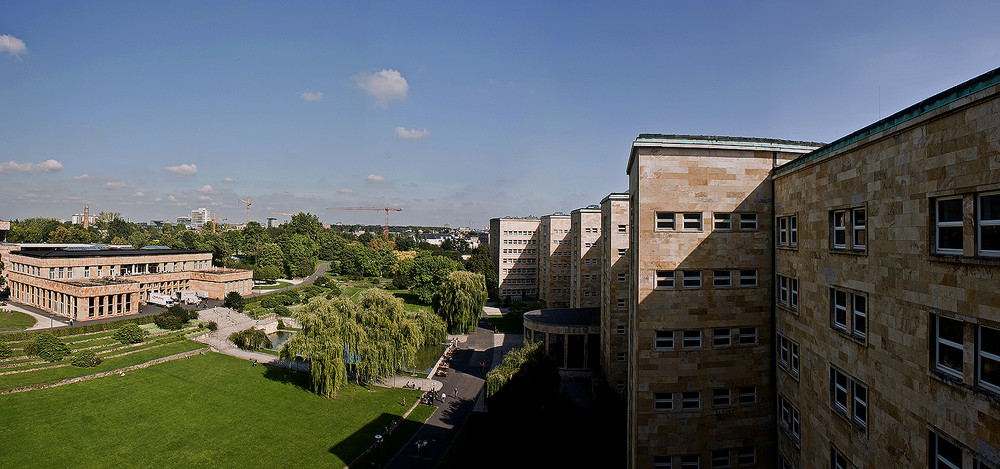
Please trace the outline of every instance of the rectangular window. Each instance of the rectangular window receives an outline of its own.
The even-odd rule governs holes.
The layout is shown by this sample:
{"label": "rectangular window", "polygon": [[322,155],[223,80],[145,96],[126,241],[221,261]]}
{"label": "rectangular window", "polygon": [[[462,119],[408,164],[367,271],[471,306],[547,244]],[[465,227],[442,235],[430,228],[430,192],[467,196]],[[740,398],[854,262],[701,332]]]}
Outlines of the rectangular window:
{"label": "rectangular window", "polygon": [[868,396],[866,387],[855,380],[852,384],[852,404],[853,402],[852,413],[853,421],[864,429],[867,424],[867,402]]}
{"label": "rectangular window", "polygon": [[779,396],[779,420],[780,424],[790,435],[794,440],[798,441],[799,437],[799,418],[798,409],[782,396]]}
{"label": "rectangular window", "polygon": [[662,230],[675,230],[675,216],[673,212],[655,212],[655,230],[661,231]]}
{"label": "rectangular window", "polygon": [[847,234],[846,230],[847,222],[847,211],[842,210],[832,212],[832,222],[833,234],[832,232],[833,246],[836,249],[846,249],[847,245]]}
{"label": "rectangular window", "polygon": [[831,404],[835,410],[846,415],[849,404],[848,396],[849,382],[847,375],[831,367],[830,371],[831,393]]}
{"label": "rectangular window", "polygon": [[977,342],[977,381],[979,385],[995,392],[1000,392],[1000,330],[984,326],[980,326],[978,331],[979,335]]}
{"label": "rectangular window", "polygon": [[789,246],[797,246],[797,217],[795,216],[788,217],[789,221]]}
{"label": "rectangular window", "polygon": [[713,408],[726,408],[731,406],[731,391],[727,388],[722,389],[713,389]]}
{"label": "rectangular window", "polygon": [[715,270],[713,273],[713,286],[719,288],[723,288],[732,286],[732,280],[731,271],[725,270]]}
{"label": "rectangular window", "polygon": [[777,278],[778,290],[777,301],[779,305],[785,306],[789,305],[789,291],[788,278],[780,275],[778,275]]}
{"label": "rectangular window", "polygon": [[617,281],[621,283],[623,283],[627,281],[627,274],[618,274],[617,277]]}
{"label": "rectangular window", "polygon": [[700,288],[702,284],[701,271],[683,271],[683,282],[682,286],[685,288]]}
{"label": "rectangular window", "polygon": [[697,410],[701,408],[700,392],[694,391],[696,392],[682,392],[682,410]]}
{"label": "rectangular window", "polygon": [[656,272],[656,288],[674,288],[674,271],[658,270]]}
{"label": "rectangular window", "polygon": [[847,458],[842,454],[835,448],[831,448],[831,454],[830,458],[831,462],[831,469],[849,469]]}
{"label": "rectangular window", "polygon": [[698,212],[699,213],[684,213],[682,216],[683,220],[683,224],[682,226],[684,230],[691,230],[702,231],[702,213]]}
{"label": "rectangular window", "polygon": [[799,371],[799,345],[794,342],[790,342],[790,364],[789,362],[791,372],[795,375],[798,375]]}
{"label": "rectangular window", "polygon": [[627,252],[627,249],[623,249],[618,249],[618,256],[621,257],[625,256]]}
{"label": "rectangular window", "polygon": [[793,278],[789,278],[789,304],[792,310],[798,310],[798,296],[797,279]]}
{"label": "rectangular window", "polygon": [[695,349],[701,347],[701,330],[685,330],[683,332],[682,347],[685,349]]}
{"label": "rectangular window", "polygon": [[852,210],[852,248],[858,250],[863,250],[866,246],[866,210],[863,208],[857,208]]}
{"label": "rectangular window", "polygon": [[740,270],[740,287],[757,287],[757,270]]}
{"label": "rectangular window", "polygon": [[987,256],[1000,256],[1000,193],[980,194],[978,201],[978,218],[977,222],[978,251],[980,255]]}
{"label": "rectangular window", "polygon": [[617,362],[622,363],[626,361],[626,354],[623,352],[619,352],[618,354],[617,352],[616,358]]}
{"label": "rectangular window", "polygon": [[777,246],[785,246],[789,245],[788,236],[788,231],[789,217],[779,217],[777,220]]}
{"label": "rectangular window", "polygon": [[624,335],[626,332],[626,326],[624,325],[621,325],[617,326],[617,334],[620,335]]}
{"label": "rectangular window", "polygon": [[785,368],[788,366],[790,358],[790,346],[791,342],[780,334],[777,335],[778,349],[778,363],[780,367]]}
{"label": "rectangular window", "polygon": [[739,341],[740,345],[755,345],[757,341],[757,329],[753,327],[748,328],[739,328]]}
{"label": "rectangular window", "polygon": [[714,229],[718,231],[728,231],[732,229],[732,213],[721,213],[717,212],[713,214],[714,220]]}
{"label": "rectangular window", "polygon": [[757,214],[749,213],[743,213],[739,214],[740,222],[740,231],[753,231],[757,230],[758,226],[757,219]]}
{"label": "rectangular window", "polygon": [[936,200],[936,218],[935,222],[936,228],[936,252],[944,254],[962,254],[963,250],[963,201],[961,197],[939,199]]}
{"label": "rectangular window", "polygon": [[669,411],[673,410],[673,393],[654,393],[654,411]]}
{"label": "rectangular window", "polygon": [[623,298],[618,298],[616,304],[617,308],[623,308],[627,307],[627,299]]}
{"label": "rectangular window", "polygon": [[961,448],[947,439],[941,437],[932,431],[929,433],[930,447],[929,461],[931,469],[962,469],[963,465],[963,453]]}
{"label": "rectangular window", "polygon": [[851,295],[853,300],[852,305],[852,334],[858,337],[862,338],[866,337],[867,327],[867,308],[866,297],[859,295]]}
{"label": "rectangular window", "polygon": [[756,452],[754,447],[745,448],[739,448],[737,454],[737,464],[741,467],[752,466],[756,464]]}
{"label": "rectangular window", "polygon": [[662,350],[672,350],[674,347],[674,331],[656,331],[655,342],[655,348]]}
{"label": "rectangular window", "polygon": [[654,458],[653,465],[654,469],[673,469],[672,458],[671,456],[655,456]]}
{"label": "rectangular window", "polygon": [[700,455],[684,455],[680,457],[681,462],[680,469],[700,469]]}
{"label": "rectangular window", "polygon": [[751,405],[757,403],[757,390],[756,386],[750,386],[746,387],[739,387],[738,402],[741,405]]}
{"label": "rectangular window", "polygon": [[618,234],[619,233],[626,233],[627,231],[627,225],[617,225]]}
{"label": "rectangular window", "polygon": [[964,349],[964,322],[934,315],[935,319],[933,332],[934,336],[934,363],[937,370],[961,379],[963,378]]}
{"label": "rectangular window", "polygon": [[727,347],[731,346],[732,342],[732,338],[731,329],[726,328],[713,329],[713,347],[719,347],[717,348]]}
{"label": "rectangular window", "polygon": [[847,293],[836,289],[831,289],[832,317],[832,326],[836,329],[846,332],[847,330],[847,312],[848,308],[847,297]]}

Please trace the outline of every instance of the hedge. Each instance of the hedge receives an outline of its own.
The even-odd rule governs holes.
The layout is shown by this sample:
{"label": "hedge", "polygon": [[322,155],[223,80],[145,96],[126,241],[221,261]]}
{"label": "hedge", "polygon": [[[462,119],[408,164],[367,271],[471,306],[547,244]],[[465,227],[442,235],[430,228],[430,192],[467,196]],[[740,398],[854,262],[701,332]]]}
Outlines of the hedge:
{"label": "hedge", "polygon": [[98,324],[90,324],[39,331],[23,331],[7,333],[0,333],[0,340],[11,341],[18,341],[31,339],[35,336],[42,333],[47,333],[59,337],[117,329],[129,323],[140,325],[154,322],[154,315],[135,318],[129,318],[111,322]]}

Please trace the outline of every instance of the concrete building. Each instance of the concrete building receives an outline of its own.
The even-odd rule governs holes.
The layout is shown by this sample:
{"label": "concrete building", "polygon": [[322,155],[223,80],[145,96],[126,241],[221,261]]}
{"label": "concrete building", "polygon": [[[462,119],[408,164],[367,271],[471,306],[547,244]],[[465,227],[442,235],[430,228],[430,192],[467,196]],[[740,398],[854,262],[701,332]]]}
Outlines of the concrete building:
{"label": "concrete building", "polygon": [[10,299],[78,321],[85,321],[112,316],[123,316],[138,312],[138,306],[146,303],[151,292],[173,293],[184,290],[202,291],[210,298],[223,298],[228,292],[235,291],[243,295],[251,294],[253,272],[245,270],[216,268],[212,266],[212,253],[208,251],[193,251],[169,249],[68,249],[23,249],[6,253],[4,275],[10,288]]}
{"label": "concrete building", "polygon": [[707,467],[710,460],[717,467],[745,466],[774,467],[774,407],[771,358],[772,340],[771,282],[772,274],[771,243],[772,205],[770,176],[773,168],[820,146],[814,143],[763,139],[642,134],[633,142],[626,173],[629,178],[629,258],[630,272],[628,336],[629,340],[628,433],[631,466],[640,467]]}
{"label": "concrete building", "polygon": [[570,308],[600,308],[601,280],[602,271],[601,266],[602,255],[601,244],[601,212],[599,206],[592,205],[587,207],[573,210],[570,215],[571,220],[570,237],[572,245],[570,280]]}
{"label": "concrete building", "polygon": [[623,397],[626,396],[628,372],[628,341],[629,259],[627,252],[629,244],[628,230],[629,218],[629,198],[627,193],[611,193],[601,201],[601,294],[600,303],[601,319],[602,369],[608,385]]}
{"label": "concrete building", "polygon": [[[192,229],[199,230],[203,227],[205,223],[211,220],[211,216],[207,208],[197,208],[199,209],[192,210],[190,215],[191,221],[190,225]],[[177,220],[180,222],[180,219]]]}
{"label": "concrete building", "polygon": [[572,256],[572,239],[570,235],[571,221],[570,216],[563,213],[559,212],[553,214],[542,216],[539,223],[539,255],[538,259],[539,269],[539,298],[545,301],[549,308],[564,308],[570,306],[570,284]]}
{"label": "concrete building", "polygon": [[782,467],[867,467],[1000,468],[1000,89],[999,68],[925,100],[776,169],[774,178],[776,233],[772,244],[776,250],[776,389],[778,446]]}
{"label": "concrete building", "polygon": [[492,259],[498,271],[498,295],[515,300],[532,300],[538,298],[539,292],[538,274],[539,270],[539,218],[492,218],[490,222],[490,250]]}

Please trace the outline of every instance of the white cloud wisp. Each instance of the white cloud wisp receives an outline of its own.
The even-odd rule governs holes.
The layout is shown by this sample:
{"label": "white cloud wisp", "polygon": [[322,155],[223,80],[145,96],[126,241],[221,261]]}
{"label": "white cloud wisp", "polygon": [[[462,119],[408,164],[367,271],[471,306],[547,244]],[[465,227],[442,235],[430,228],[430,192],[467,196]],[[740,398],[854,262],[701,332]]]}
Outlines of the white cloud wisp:
{"label": "white cloud wisp", "polygon": [[14,160],[4,163],[0,163],[0,174],[7,173],[38,173],[59,171],[64,167],[58,160],[50,159],[37,163],[32,163],[28,162],[22,163],[18,163]]}
{"label": "white cloud wisp", "polygon": [[368,94],[372,95],[376,101],[376,106],[383,108],[388,106],[389,101],[396,100],[400,100],[406,98],[408,91],[408,82],[398,71],[389,69],[384,69],[373,74],[369,73],[363,73],[354,77],[358,87]]}
{"label": "white cloud wisp", "polygon": [[402,139],[420,139],[428,137],[430,133],[426,128],[422,130],[412,129],[406,129],[402,126],[398,126],[395,130],[395,137]]}
{"label": "white cloud wisp", "polygon": [[191,176],[197,174],[197,166],[194,164],[182,164],[175,166],[169,166],[164,168],[164,170],[175,175],[182,176]]}

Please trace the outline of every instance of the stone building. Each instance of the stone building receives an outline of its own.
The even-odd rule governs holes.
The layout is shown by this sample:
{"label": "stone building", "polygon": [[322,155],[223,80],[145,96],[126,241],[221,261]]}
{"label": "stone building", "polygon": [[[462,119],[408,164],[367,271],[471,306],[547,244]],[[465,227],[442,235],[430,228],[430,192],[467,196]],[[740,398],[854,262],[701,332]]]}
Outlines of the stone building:
{"label": "stone building", "polygon": [[573,248],[570,234],[571,222],[570,216],[563,213],[559,212],[553,214],[540,217],[539,230],[539,298],[545,301],[550,308],[559,308],[568,307],[570,303],[570,283]]}
{"label": "stone building", "polygon": [[775,206],[776,390],[778,446],[782,467],[869,467],[1000,468],[1000,73],[997,69],[925,100],[776,169],[774,178]]}
{"label": "stone building", "polygon": [[490,253],[498,274],[498,295],[518,301],[538,298],[539,288],[538,276],[539,268],[539,220],[535,218],[492,218],[490,222]]}
{"label": "stone building", "polygon": [[570,215],[571,220],[570,237],[572,244],[572,253],[570,257],[570,308],[599,308],[600,304],[601,282],[601,212],[599,206],[593,205],[573,210]]}
{"label": "stone building", "polygon": [[600,304],[601,322],[602,368],[607,384],[618,392],[622,397],[626,396],[628,343],[627,339],[629,286],[629,259],[627,253],[628,246],[629,198],[627,193],[611,193],[601,201],[601,273],[602,279]]}
{"label": "stone building", "polygon": [[208,251],[195,251],[168,249],[33,249],[8,252],[4,258],[4,274],[9,284],[10,299],[78,321],[85,321],[112,316],[122,316],[138,312],[138,306],[147,302],[151,292],[172,293],[185,290],[200,291],[210,298],[223,298],[228,292],[235,291],[243,295],[250,295],[252,287],[252,272],[247,270],[216,268],[212,266],[212,253]]}
{"label": "stone building", "polygon": [[774,408],[771,355],[772,346],[771,259],[772,192],[770,178],[773,168],[820,146],[814,143],[764,139],[641,134],[633,143],[626,172],[629,178],[629,255],[630,281],[628,307],[628,437],[632,467],[689,467],[774,466]]}

